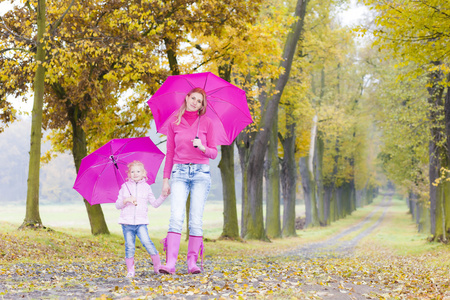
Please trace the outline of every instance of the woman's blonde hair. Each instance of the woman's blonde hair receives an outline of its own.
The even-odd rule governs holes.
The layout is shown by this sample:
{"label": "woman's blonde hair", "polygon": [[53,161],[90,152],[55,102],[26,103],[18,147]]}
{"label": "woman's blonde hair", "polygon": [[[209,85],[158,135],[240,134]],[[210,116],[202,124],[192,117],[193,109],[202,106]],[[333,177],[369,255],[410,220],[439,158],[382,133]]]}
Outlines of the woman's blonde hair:
{"label": "woman's blonde hair", "polygon": [[[198,112],[199,116],[204,115],[206,112],[207,104],[207,100],[206,93],[202,88],[198,87],[194,88],[187,94],[188,98],[191,94],[196,93],[198,93],[202,95],[203,99],[202,103],[202,107]],[[177,117],[175,122],[173,122],[177,125],[179,125],[181,121],[181,119],[186,110],[186,99],[181,106],[178,112],[176,117]]]}
{"label": "woman's blonde hair", "polygon": [[144,173],[144,177],[146,181],[147,179],[148,181],[147,172],[144,165],[141,161],[140,161],[135,160],[127,164],[127,179],[130,179],[130,169],[134,166],[136,166],[141,167]]}

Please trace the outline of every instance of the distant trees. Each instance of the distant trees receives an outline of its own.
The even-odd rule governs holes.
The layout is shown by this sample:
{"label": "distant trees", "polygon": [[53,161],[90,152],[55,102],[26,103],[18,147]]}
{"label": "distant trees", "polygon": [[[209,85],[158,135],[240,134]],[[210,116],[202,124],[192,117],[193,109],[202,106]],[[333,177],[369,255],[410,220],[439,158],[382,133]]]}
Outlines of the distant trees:
{"label": "distant trees", "polygon": [[[406,176],[395,176],[401,185],[409,191],[410,200],[419,204],[409,206],[416,216],[416,220],[421,220],[424,213],[423,207],[427,208],[428,198],[430,204],[429,209],[431,232],[435,241],[448,241],[448,233],[450,229],[450,198],[448,176],[450,157],[449,151],[450,119],[450,106],[449,73],[450,54],[448,50],[450,18],[448,14],[450,7],[448,1],[437,0],[411,1],[405,1],[397,2],[364,0],[376,13],[375,22],[377,26],[371,33],[375,36],[374,44],[383,52],[385,57],[391,55],[396,59],[398,66],[405,72],[398,75],[402,81],[408,81],[414,84],[413,89],[421,92],[410,95],[411,89],[403,89],[403,93],[398,95],[397,99],[402,99],[401,105],[397,108],[404,108],[395,117],[403,127],[399,134],[403,137],[398,140],[396,155],[392,152],[384,153],[383,159],[387,167],[394,161],[408,165]],[[428,159],[429,163],[428,172],[428,179],[422,163]],[[418,112],[419,119],[413,116],[410,120],[406,119],[406,114],[410,114]],[[428,147],[429,151],[428,157],[423,159],[423,149]],[[428,193],[423,190],[424,183],[429,184]],[[408,147],[401,147],[405,142],[409,142]],[[424,128],[428,128],[428,133],[423,133]],[[419,227],[423,227],[423,222],[419,221]],[[402,156],[404,160],[398,159],[398,154]],[[404,138],[412,135],[414,139]],[[362,29],[363,33],[369,29]],[[423,105],[418,105],[419,100]],[[427,95],[424,94],[426,88]]]}

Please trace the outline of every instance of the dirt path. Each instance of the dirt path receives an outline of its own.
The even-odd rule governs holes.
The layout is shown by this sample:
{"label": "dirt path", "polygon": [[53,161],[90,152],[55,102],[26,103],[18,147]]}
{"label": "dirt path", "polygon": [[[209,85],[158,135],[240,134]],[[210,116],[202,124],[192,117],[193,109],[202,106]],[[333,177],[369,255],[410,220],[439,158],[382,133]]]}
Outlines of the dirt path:
{"label": "dirt path", "polygon": [[[371,265],[371,258],[355,257],[353,253],[356,245],[382,223],[391,202],[391,195],[386,195],[382,202],[363,220],[344,231],[323,242],[308,244],[277,256],[265,257],[258,256],[233,259],[222,259],[215,257],[205,257],[205,272],[198,275],[188,275],[185,264],[185,256],[179,260],[177,275],[152,274],[150,265],[144,265],[145,261],[136,262],[137,276],[133,279],[123,278],[124,268],[122,260],[111,260],[94,262],[65,264],[57,263],[52,265],[28,264],[0,265],[0,299],[93,299],[97,298],[110,299],[226,299],[234,298],[253,299],[293,299],[381,299],[397,286],[387,286],[386,281],[375,265],[372,269],[357,268],[356,264]],[[374,221],[374,217],[381,211],[380,216]],[[367,262],[357,261],[366,258]]]}
{"label": "dirt path", "polygon": [[[370,235],[371,232],[380,225],[384,218],[392,200],[392,195],[386,195],[378,206],[360,222],[354,225],[340,233],[324,241],[305,245],[287,254],[288,255],[297,255],[304,258],[316,258],[324,256],[342,256],[349,255],[353,252],[356,245],[364,238]],[[375,213],[382,209],[382,215],[369,227],[358,233],[358,235],[349,240],[346,238],[352,234],[352,233],[362,229],[365,225],[369,223],[375,214]]]}
{"label": "dirt path", "polygon": [[[392,200],[392,194],[387,194],[383,199],[381,203],[368,215],[360,222],[324,241],[308,244],[286,254],[292,258],[316,260],[332,258],[339,258],[351,256],[355,250],[355,246],[364,238],[369,236],[375,228],[379,226],[384,219],[388,209]],[[320,295],[321,299],[367,299],[384,293],[383,288],[385,287],[376,284],[370,285],[352,283],[339,276],[332,276],[328,282],[328,285],[310,283],[305,285],[303,290],[308,291],[316,291],[316,295]],[[377,218],[375,222],[365,229],[359,232],[356,236],[352,237],[352,233],[356,232],[362,229],[365,225],[370,223],[375,214],[382,209],[382,215]],[[343,281],[346,282],[344,287]]]}

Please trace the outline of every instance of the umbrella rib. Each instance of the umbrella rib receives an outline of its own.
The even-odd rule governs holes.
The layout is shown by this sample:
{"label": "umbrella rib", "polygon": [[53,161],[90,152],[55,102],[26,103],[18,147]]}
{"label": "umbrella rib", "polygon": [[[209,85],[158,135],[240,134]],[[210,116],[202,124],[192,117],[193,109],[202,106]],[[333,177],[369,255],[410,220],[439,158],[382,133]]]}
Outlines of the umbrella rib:
{"label": "umbrella rib", "polygon": [[207,95],[211,95],[218,92],[223,89],[226,88],[230,88],[230,86],[223,86],[225,87],[220,87],[213,90],[209,91]]}
{"label": "umbrella rib", "polygon": [[84,174],[85,174],[90,170],[93,168],[99,167],[103,165],[106,165],[110,162],[108,161],[104,162],[100,162],[94,165],[89,166],[87,169],[82,172],[84,173],[79,176],[80,178],[84,176]]}
{"label": "umbrella rib", "polygon": [[111,154],[113,155],[117,155],[116,154],[118,155],[121,154],[125,147],[126,146],[132,141],[130,140],[127,141],[118,149],[113,153],[111,149]]}
{"label": "umbrella rib", "polygon": [[203,88],[203,90],[205,90],[207,85],[208,79],[210,74],[209,72],[206,76],[205,82]]}
{"label": "umbrella rib", "polygon": [[[219,102],[226,103],[226,104],[234,106],[237,110],[241,112],[247,117],[246,113],[242,111],[242,109],[233,103],[230,102],[213,96],[214,97],[212,97],[215,102]],[[210,108],[218,115],[216,111],[214,110],[212,105],[209,105]],[[251,117],[250,118],[251,120]]]}
{"label": "umbrella rib", "polygon": [[188,80],[188,79],[183,77],[183,79],[185,79],[191,87],[192,89],[196,87],[192,84],[192,82]]}

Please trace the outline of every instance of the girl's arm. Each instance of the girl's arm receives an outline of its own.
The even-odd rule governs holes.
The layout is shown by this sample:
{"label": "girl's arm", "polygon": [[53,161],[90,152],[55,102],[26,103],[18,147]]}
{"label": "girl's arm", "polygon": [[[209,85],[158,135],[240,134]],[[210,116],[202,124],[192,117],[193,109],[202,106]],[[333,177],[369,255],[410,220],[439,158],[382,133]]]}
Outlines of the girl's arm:
{"label": "girl's arm", "polygon": [[164,202],[167,197],[167,196],[160,195],[160,196],[157,200],[155,197],[152,191],[151,187],[149,187],[148,198],[149,203],[155,208],[157,208]]}

